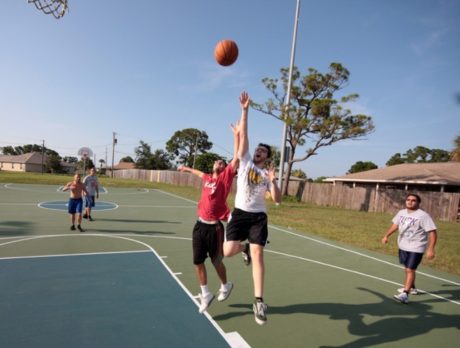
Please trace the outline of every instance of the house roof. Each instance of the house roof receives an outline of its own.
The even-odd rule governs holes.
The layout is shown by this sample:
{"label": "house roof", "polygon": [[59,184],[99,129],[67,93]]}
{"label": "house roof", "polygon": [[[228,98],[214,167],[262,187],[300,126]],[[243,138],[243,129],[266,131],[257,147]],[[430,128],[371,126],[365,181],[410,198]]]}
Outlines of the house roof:
{"label": "house roof", "polygon": [[336,182],[362,182],[385,183],[399,183],[422,184],[445,185],[460,185],[460,162],[444,162],[442,163],[415,163],[401,164],[347,175],[338,177],[327,178],[325,181]]}
{"label": "house roof", "polygon": [[[15,163],[30,164],[42,164],[42,154],[38,152],[30,152],[32,153],[28,153],[19,155],[0,155],[0,161],[3,162]],[[46,161],[46,154],[44,157],[44,161]]]}
{"label": "house roof", "polygon": [[135,163],[127,162],[120,162],[114,166],[114,170],[131,169],[135,169]]}
{"label": "house roof", "polygon": [[[0,162],[12,163],[33,164],[42,165],[42,154],[39,152],[32,152],[28,153],[19,155],[0,155]],[[62,161],[59,163],[64,167],[75,168],[77,164],[73,163],[69,163]],[[47,156],[45,153],[44,158],[44,164],[47,160]]]}

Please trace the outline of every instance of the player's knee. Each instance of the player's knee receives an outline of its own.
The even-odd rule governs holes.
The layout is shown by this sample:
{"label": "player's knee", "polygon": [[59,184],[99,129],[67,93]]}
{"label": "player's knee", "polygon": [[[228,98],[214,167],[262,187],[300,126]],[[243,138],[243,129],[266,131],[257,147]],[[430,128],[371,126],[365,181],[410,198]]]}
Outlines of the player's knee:
{"label": "player's knee", "polygon": [[234,242],[224,242],[223,249],[223,254],[225,257],[229,257],[234,255],[235,253],[235,246],[236,246]]}
{"label": "player's knee", "polygon": [[224,255],[220,255],[216,256],[213,260],[212,258],[212,263],[216,268],[218,267],[222,264],[223,256]]}

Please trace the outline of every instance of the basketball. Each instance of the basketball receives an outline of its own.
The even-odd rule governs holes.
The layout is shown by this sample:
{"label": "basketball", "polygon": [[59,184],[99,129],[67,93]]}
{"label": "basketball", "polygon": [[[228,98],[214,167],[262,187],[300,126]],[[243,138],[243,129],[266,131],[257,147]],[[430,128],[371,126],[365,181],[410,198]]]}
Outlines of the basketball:
{"label": "basketball", "polygon": [[233,64],[237,60],[239,51],[237,45],[234,41],[226,39],[227,40],[222,40],[218,42],[215,48],[214,55],[217,63],[223,66],[229,66]]}

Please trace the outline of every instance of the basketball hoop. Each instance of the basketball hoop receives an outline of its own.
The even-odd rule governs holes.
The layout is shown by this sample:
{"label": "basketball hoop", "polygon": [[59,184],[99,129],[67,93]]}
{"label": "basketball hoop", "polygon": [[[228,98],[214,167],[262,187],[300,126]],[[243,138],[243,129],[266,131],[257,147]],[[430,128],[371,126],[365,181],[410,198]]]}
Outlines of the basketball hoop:
{"label": "basketball hoop", "polygon": [[68,7],[67,0],[28,0],[28,3],[34,3],[37,9],[41,11],[46,14],[51,14],[57,19],[58,19],[64,16],[67,10],[68,12]]}
{"label": "basketball hoop", "polygon": [[91,149],[87,147],[83,147],[78,150],[78,156],[80,156],[84,158],[91,157],[93,156],[93,153]]}

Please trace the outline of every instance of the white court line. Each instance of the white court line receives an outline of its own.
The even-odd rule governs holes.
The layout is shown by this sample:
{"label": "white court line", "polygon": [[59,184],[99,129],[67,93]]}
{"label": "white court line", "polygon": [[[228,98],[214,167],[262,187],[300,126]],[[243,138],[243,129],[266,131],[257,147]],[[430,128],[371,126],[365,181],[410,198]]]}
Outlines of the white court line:
{"label": "white court line", "polygon": [[150,251],[146,250],[132,250],[130,251],[123,251],[101,252],[84,253],[64,254],[56,254],[40,255],[28,256],[6,257],[0,257],[0,260],[10,260],[25,259],[48,258],[68,257],[77,256],[88,256],[101,255],[120,254],[143,253],[150,253]]}
{"label": "white court line", "polygon": [[167,192],[159,189],[152,189],[152,191],[156,191],[169,196],[183,200],[194,204],[197,204],[197,202],[180,196],[170,193]]}
{"label": "white court line", "polygon": [[[265,249],[266,252],[279,255],[285,256],[289,258],[296,259],[309,262],[331,268],[347,272],[380,281],[392,284],[397,286],[401,286],[400,283],[379,277],[373,275],[342,267],[320,261],[299,256],[268,249]],[[68,235],[54,235],[36,236],[24,238],[0,244],[0,247],[6,245],[35,239],[57,237],[78,236],[82,237],[87,236],[115,237],[134,241],[136,240],[119,235],[113,235],[109,236],[102,234],[70,234]],[[127,234],[126,235],[138,237],[149,238],[174,239],[191,241],[191,238],[179,237],[157,236],[142,236]],[[422,289],[421,290],[426,294],[439,299],[455,304],[460,305],[460,302],[449,299],[427,291]],[[162,259],[168,257],[164,256],[161,256],[155,252],[155,254],[162,262],[172,275],[172,272]],[[186,291],[192,299],[196,299],[197,297],[192,295],[188,290]],[[183,288],[185,288],[178,278],[174,277],[178,281]],[[137,241],[143,245],[147,245],[147,244]],[[176,275],[180,274],[182,273],[173,273]],[[153,250],[150,246],[149,249]],[[196,300],[197,305],[199,305]]]}
{"label": "white court line", "polygon": [[[269,225],[269,227],[282,232],[301,238],[305,239],[324,245],[344,251],[351,253],[383,263],[397,268],[404,269],[402,266],[368,255],[363,253],[342,247],[326,242],[309,237],[288,231],[272,225]],[[423,275],[427,277],[439,280],[455,285],[460,285],[460,283],[455,282],[447,279],[442,278],[426,273],[417,270],[417,275]]]}
{"label": "white court line", "polygon": [[[177,283],[196,305],[199,307],[199,303],[190,292],[179,279],[176,275],[162,259],[158,253],[149,245],[143,242],[130,238],[118,235],[92,234],[84,233],[86,234],[77,234],[55,235],[47,235],[30,237],[2,244],[0,246],[17,242],[27,241],[35,239],[40,239],[62,237],[79,237],[92,236],[110,238],[120,239],[130,241],[144,246],[150,250],[154,255],[161,263],[164,267],[170,274]],[[239,334],[236,334],[239,338],[238,342],[235,342],[235,333],[229,333],[233,335],[228,336],[219,325],[214,320],[209,314],[208,312],[203,313],[210,322],[218,332],[230,346],[248,346],[247,344]]]}
{"label": "white court line", "polygon": [[[68,201],[49,203],[47,203],[51,201],[43,201],[45,202],[40,202],[36,204],[39,208],[44,209],[51,210],[55,210],[64,212],[68,212],[67,211],[66,209],[54,208],[51,206],[61,206],[64,204],[67,208],[68,204]],[[100,212],[118,209],[119,205],[115,203],[111,202],[102,201],[98,201],[99,204],[105,203],[108,205],[114,205],[110,208],[98,209],[94,209]],[[48,204],[48,206],[43,206],[43,204]]]}
{"label": "white court line", "polygon": [[[140,238],[151,238],[170,239],[177,240],[192,241],[192,238],[188,237],[166,236],[156,236],[148,235],[144,236],[136,234],[130,233],[119,233],[113,235],[124,236],[130,236]],[[16,236],[8,237],[0,237],[0,240],[5,240],[18,238],[20,238],[9,242],[1,243],[0,242],[0,247],[6,245],[14,243],[17,241],[23,241],[29,239],[33,239],[42,237],[40,236],[20,237]],[[68,235],[66,234],[55,234],[53,235],[48,235],[46,236],[53,237],[60,237]],[[72,234],[75,235],[88,235],[88,233],[84,233],[86,234]],[[164,257],[168,257],[166,256],[161,256]]]}
{"label": "white court line", "polygon": [[[142,194],[149,193],[149,189],[144,188],[138,189],[131,188],[133,189],[131,190],[137,190],[137,192],[136,192],[118,193],[120,192],[111,193],[112,196],[120,195],[124,196],[127,195],[131,195]],[[107,193],[109,192],[105,187],[103,188],[107,191],[105,192],[102,193]]]}
{"label": "white court line", "polygon": [[[265,250],[266,252],[284,256],[301,260],[313,263],[332,268],[347,272],[366,277],[381,281],[399,286],[402,285],[396,282],[386,279],[365,273],[346,268],[338,266],[311,259],[285,253],[272,250]],[[449,299],[429,292],[421,289],[424,294],[428,294],[433,297],[447,301],[455,304],[460,305],[460,302]]]}
{"label": "white court line", "polygon": [[[45,193],[52,193],[55,191],[47,191],[33,190],[28,188],[20,187],[15,187],[11,185],[16,185],[12,183],[8,183],[3,186],[7,189],[13,190],[26,192]],[[53,185],[47,185],[50,186],[55,186]],[[26,185],[28,184],[24,184],[22,185]],[[44,186],[46,185],[41,185]],[[31,185],[33,185],[32,183]]]}
{"label": "white court line", "polygon": [[[124,237],[123,235],[112,235],[108,236],[103,234],[91,233],[86,233],[84,234],[64,234],[50,235],[27,237],[3,243],[0,244],[0,247],[10,244],[31,240],[44,238],[61,237],[78,236],[82,237],[87,236],[110,237],[124,239],[137,242],[147,247],[154,252],[155,256],[159,259],[180,285],[192,299],[196,298],[189,292],[162,259],[165,256],[161,256],[152,248],[149,245],[131,238]],[[365,273],[319,261],[295,255],[293,255],[274,250],[266,249],[265,251],[269,253],[285,256],[291,258],[305,261],[351,273],[365,277],[400,286],[402,284],[390,280]],[[124,235],[146,238],[174,239],[191,241],[191,238],[179,237],[157,236],[141,236],[129,234]],[[448,298],[437,295],[425,290],[419,289],[428,295],[460,306],[460,302],[448,299]],[[198,300],[194,302],[199,306]],[[213,320],[211,316],[209,316],[209,320]],[[206,311],[205,314],[209,315]]]}
{"label": "white court line", "polygon": [[188,208],[186,209],[193,208],[197,208],[194,206],[176,206],[172,205],[168,206],[164,205],[132,205],[126,204],[128,205],[122,204],[118,206],[120,207],[133,208],[169,208],[167,209],[174,208]]}
{"label": "white court line", "polygon": [[[305,239],[324,245],[361,256],[367,258],[398,268],[403,269],[403,267],[398,264],[395,264],[372,256],[349,249],[342,247],[329,243],[310,237],[289,231],[270,224],[269,223],[268,227],[290,235]],[[460,286],[460,283],[443,278],[432,275],[418,270],[416,274],[425,276],[429,278],[440,280],[451,284]],[[156,190],[158,191],[177,198],[187,201],[191,202],[196,203],[196,202],[190,200],[176,195],[165,192],[161,190]]]}

